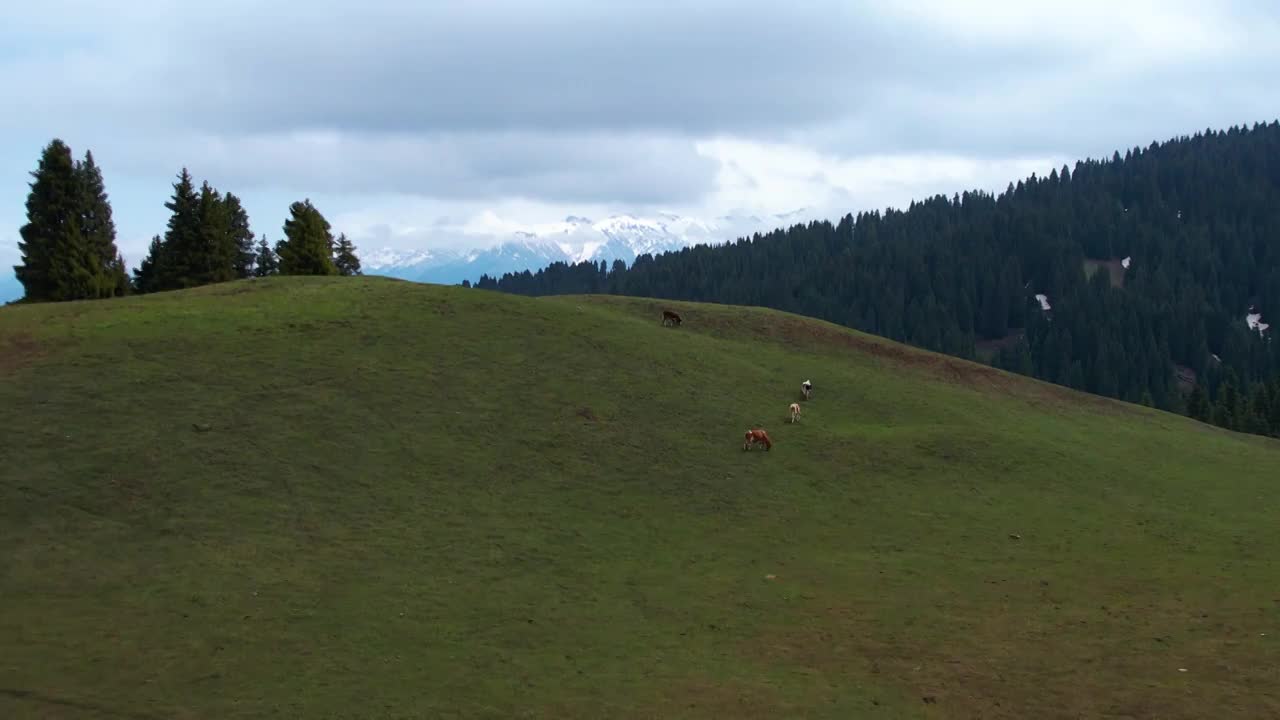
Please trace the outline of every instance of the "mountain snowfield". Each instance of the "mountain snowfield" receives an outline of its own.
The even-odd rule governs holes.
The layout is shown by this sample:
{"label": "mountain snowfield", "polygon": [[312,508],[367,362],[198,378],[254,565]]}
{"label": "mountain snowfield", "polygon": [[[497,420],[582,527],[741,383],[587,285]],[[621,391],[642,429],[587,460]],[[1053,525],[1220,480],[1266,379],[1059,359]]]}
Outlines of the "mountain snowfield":
{"label": "mountain snowfield", "polygon": [[386,276],[422,282],[456,284],[466,280],[474,282],[485,274],[496,277],[508,272],[535,271],[555,262],[612,261],[621,260],[629,265],[641,254],[655,255],[696,245],[719,244],[806,220],[806,208],[792,212],[759,216],[726,215],[707,221],[665,213],[649,217],[614,215],[598,221],[570,215],[562,221],[512,233],[505,241],[487,248],[462,251],[383,248],[360,252],[364,274]]}

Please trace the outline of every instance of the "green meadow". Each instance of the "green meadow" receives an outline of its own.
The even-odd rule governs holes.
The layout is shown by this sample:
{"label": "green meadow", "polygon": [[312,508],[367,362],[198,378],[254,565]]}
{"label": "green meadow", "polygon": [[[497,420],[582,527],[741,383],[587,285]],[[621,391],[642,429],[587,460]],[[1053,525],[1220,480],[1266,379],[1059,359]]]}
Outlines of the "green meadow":
{"label": "green meadow", "polygon": [[[0,718],[1259,718],[1280,716],[1280,442],[1218,430],[1179,416],[1103,399],[765,309],[607,297],[533,298],[372,278],[268,278],[123,299],[0,308]],[[745,429],[767,428],[774,449],[742,451]],[[786,412],[808,378],[816,389],[795,425]],[[660,325],[663,307],[683,314],[681,328]]]}

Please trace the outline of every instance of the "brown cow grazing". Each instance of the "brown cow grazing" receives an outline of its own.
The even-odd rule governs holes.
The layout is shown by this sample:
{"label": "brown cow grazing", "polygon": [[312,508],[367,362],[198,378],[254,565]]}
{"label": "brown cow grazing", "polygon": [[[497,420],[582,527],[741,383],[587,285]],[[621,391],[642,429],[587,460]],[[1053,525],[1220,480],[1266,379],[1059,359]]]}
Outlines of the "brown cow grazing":
{"label": "brown cow grazing", "polygon": [[791,403],[789,407],[791,418],[791,422],[794,423],[798,422],[798,419],[801,414],[801,409],[799,403]]}
{"label": "brown cow grazing", "polygon": [[663,310],[663,316],[662,323],[665,327],[669,321],[672,326],[679,326],[682,322],[682,317],[677,313],[670,310]]}
{"label": "brown cow grazing", "polygon": [[746,430],[743,451],[749,450],[752,445],[759,444],[763,445],[767,451],[771,450],[772,443],[765,430],[762,429]]}

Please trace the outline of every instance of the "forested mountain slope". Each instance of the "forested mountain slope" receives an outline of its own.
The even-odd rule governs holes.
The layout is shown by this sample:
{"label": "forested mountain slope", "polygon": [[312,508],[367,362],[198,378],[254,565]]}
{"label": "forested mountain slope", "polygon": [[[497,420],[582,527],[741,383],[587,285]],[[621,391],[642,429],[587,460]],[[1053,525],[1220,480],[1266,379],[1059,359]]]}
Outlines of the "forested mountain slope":
{"label": "forested mountain slope", "polygon": [[608,293],[764,306],[810,315],[918,346],[968,358],[980,357],[1006,368],[1079,389],[1182,412],[1231,428],[1260,433],[1280,433],[1280,358],[1267,325],[1280,321],[1280,123],[1274,122],[1178,138],[1021,180],[999,195],[973,191],[914,202],[909,207],[796,226],[715,247],[697,247],[653,257],[641,255],[631,267],[590,263],[554,265],[542,271],[483,278],[477,286],[521,294]]}

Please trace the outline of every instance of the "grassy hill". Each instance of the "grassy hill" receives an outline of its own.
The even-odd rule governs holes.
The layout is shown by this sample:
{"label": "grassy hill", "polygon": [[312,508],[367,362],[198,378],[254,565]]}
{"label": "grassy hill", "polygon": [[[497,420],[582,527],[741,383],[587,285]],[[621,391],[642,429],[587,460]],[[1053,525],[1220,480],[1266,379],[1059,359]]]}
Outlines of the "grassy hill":
{"label": "grassy hill", "polygon": [[[594,297],[529,298],[377,279],[256,280],[125,300],[0,308],[0,718],[483,717],[589,718],[1264,717],[1280,714],[1280,528],[1273,509],[1280,482],[1280,444],[1073,392],[772,311],[679,303],[685,327],[661,328],[657,301]],[[762,424],[776,440],[772,452],[742,452],[742,432]],[[800,424],[788,425],[786,409],[806,377],[816,385]]]}

